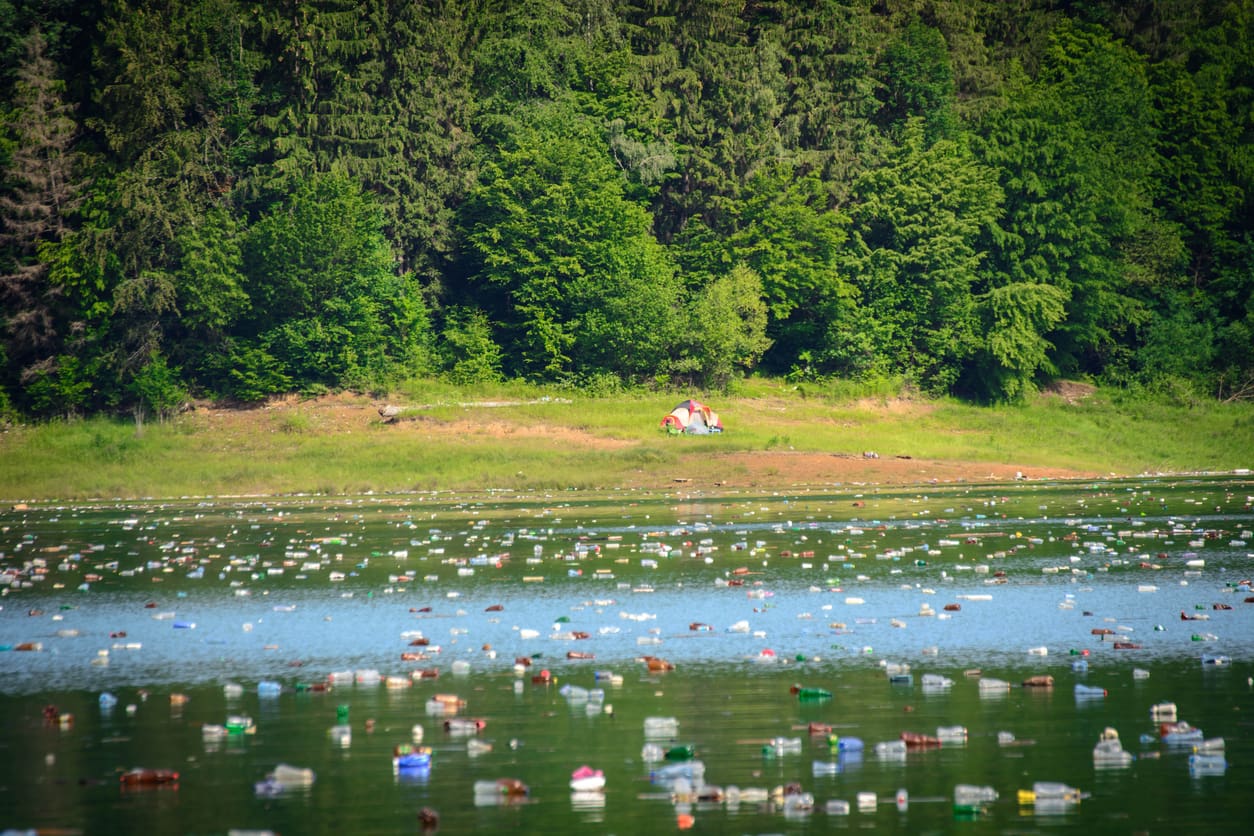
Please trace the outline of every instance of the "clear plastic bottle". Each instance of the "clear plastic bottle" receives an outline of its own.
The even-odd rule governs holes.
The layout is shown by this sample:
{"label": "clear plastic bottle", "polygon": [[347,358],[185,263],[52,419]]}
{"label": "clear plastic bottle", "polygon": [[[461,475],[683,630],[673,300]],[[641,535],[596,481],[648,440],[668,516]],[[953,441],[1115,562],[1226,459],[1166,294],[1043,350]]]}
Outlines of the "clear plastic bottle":
{"label": "clear plastic bottle", "polygon": [[650,771],[650,780],[656,784],[667,784],[681,778],[692,781],[697,784],[702,783],[704,778],[704,765],[702,761],[695,760],[686,762],[667,764]]}
{"label": "clear plastic bottle", "polygon": [[569,684],[564,684],[559,689],[559,694],[572,702],[583,701],[587,701],[589,697],[589,693],[587,689],[582,687]]}
{"label": "clear plastic bottle", "polygon": [[801,738],[790,738],[776,737],[771,740],[768,745],[775,755],[791,754],[799,754],[802,749]]}
{"label": "clear plastic bottle", "polygon": [[1226,771],[1227,761],[1222,753],[1197,753],[1189,756],[1188,762],[1191,775],[1222,775]]}
{"label": "clear plastic bottle", "polygon": [[1036,801],[1055,800],[1078,801],[1080,797],[1080,791],[1066,784],[1059,782],[1035,782],[1032,791]]}
{"label": "clear plastic bottle", "polygon": [[967,807],[990,803],[997,800],[999,794],[990,786],[983,786],[967,784],[957,784],[954,789],[954,805],[961,807]]}
{"label": "clear plastic bottle", "polygon": [[646,717],[644,721],[644,733],[646,738],[670,738],[677,737],[679,724],[677,719],[673,717]]}
{"label": "clear plastic bottle", "polygon": [[898,740],[880,742],[875,745],[875,752],[878,757],[888,759],[905,759],[907,752],[907,747],[905,741]]}

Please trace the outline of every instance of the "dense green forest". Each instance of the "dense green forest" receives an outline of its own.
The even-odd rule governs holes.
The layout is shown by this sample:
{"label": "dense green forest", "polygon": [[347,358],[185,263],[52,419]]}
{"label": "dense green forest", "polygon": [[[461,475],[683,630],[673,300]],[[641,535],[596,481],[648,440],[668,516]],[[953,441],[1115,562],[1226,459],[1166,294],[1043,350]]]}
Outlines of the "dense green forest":
{"label": "dense green forest", "polygon": [[982,402],[1013,400],[1056,377],[1076,377],[1175,398],[1254,398],[1254,0],[272,0],[101,0],[0,0],[0,295],[0,411],[33,418],[115,411],[162,416],[190,396],[255,401],[283,391],[382,390],[408,377],[441,376],[462,384],[520,378],[594,390],[683,383],[716,389],[755,369],[796,379],[886,379]]}

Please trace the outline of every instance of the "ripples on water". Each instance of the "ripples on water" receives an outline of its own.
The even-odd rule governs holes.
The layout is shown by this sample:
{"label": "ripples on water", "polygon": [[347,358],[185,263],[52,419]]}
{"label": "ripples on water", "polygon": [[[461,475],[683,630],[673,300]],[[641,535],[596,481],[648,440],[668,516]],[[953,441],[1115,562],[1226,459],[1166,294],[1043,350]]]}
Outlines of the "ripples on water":
{"label": "ripples on water", "polygon": [[[0,752],[0,827],[62,827],[90,832],[411,831],[423,806],[439,810],[442,831],[639,832],[694,816],[699,828],[746,833],[861,827],[909,832],[952,829],[954,784],[992,785],[1001,797],[968,828],[1131,832],[1239,821],[1254,790],[1249,723],[1253,592],[1239,583],[1251,575],[1251,483],[1234,478],[762,496],[481,497],[470,500],[430,496],[41,507],[2,515],[3,568],[47,569],[42,579],[9,591],[0,610],[0,645],[39,642],[42,652],[0,652],[0,706],[6,719]],[[815,798],[815,812],[786,816],[776,804],[675,803],[641,760],[645,716],[675,716],[714,785],[771,788],[795,782]],[[903,761],[844,759],[835,774],[815,775],[812,764],[838,761],[825,739],[807,734],[812,721],[873,743],[954,724],[968,727],[968,744],[911,754]],[[1187,751],[1159,744],[1148,708],[1166,699],[1209,737],[1224,737],[1228,769],[1221,775],[1190,777]],[[437,691],[461,695],[492,750],[473,756],[424,706]],[[368,669],[403,677],[422,666],[442,673],[403,690],[349,685],[324,694],[298,690],[335,672]],[[393,777],[389,753],[421,723],[436,754],[429,774]],[[1017,792],[1036,781],[1065,781],[1091,797],[1059,814],[1017,803]],[[314,786],[277,798],[257,798],[253,786],[280,761],[314,769]],[[526,805],[475,804],[474,781],[517,776],[532,788]],[[179,770],[179,787],[121,793],[116,775],[136,765]],[[1095,770],[1090,749],[1108,725],[1139,758],[1125,769]],[[200,729],[239,712],[256,720],[257,734],[207,746]],[[606,772],[606,793],[571,796],[569,774],[583,762]],[[326,737],[339,705],[349,706],[352,744],[341,748]],[[562,684],[606,689],[604,709],[562,697]],[[762,746],[773,738],[801,738],[801,752],[767,758]],[[806,704],[788,692],[793,683],[826,688],[834,699]],[[1001,695],[982,695],[972,670],[1016,684]],[[677,670],[650,676],[638,658],[648,653],[671,661]],[[44,724],[48,703],[76,718],[64,731]],[[884,667],[909,664],[914,684],[890,685]],[[1017,683],[1039,673],[1056,677],[1053,689],[1020,689]],[[947,691],[924,692],[923,672],[954,679]],[[1102,699],[1076,700],[1076,683],[1106,689]],[[858,792],[874,792],[887,803],[859,812]],[[848,817],[824,812],[829,798],[852,802]],[[1224,654],[1230,666],[1203,667],[1202,653]],[[260,681],[280,682],[279,697],[258,696]],[[541,667],[557,676],[547,687],[530,681]],[[116,693],[120,704],[102,712],[100,692]],[[611,669],[624,679],[616,688],[594,674]],[[1000,746],[999,730],[1034,745]],[[513,670],[519,656],[536,657],[521,678]],[[241,682],[244,695],[229,700],[221,686]],[[428,661],[402,662],[401,652],[427,652]],[[909,794],[904,812],[890,801],[900,788]],[[469,675],[452,676],[453,661],[469,663]],[[1115,651],[1115,638],[1141,647]]]}

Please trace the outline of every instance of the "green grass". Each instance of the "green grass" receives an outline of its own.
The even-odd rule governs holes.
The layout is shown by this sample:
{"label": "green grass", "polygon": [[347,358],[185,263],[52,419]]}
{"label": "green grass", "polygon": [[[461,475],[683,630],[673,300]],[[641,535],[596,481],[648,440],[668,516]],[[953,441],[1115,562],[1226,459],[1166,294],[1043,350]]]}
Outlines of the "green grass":
{"label": "green grass", "polygon": [[[1074,404],[1045,395],[1019,406],[980,407],[945,399],[902,398],[881,384],[874,387],[793,385],[756,378],[738,383],[731,394],[633,392],[593,399],[564,389],[513,384],[465,389],[431,381],[413,381],[384,399],[355,401],[351,431],[335,431],[314,402],[249,413],[247,429],[231,431],[199,412],[137,433],[133,421],[102,418],[19,427],[0,435],[0,500],[160,497],[250,494],[509,489],[550,491],[666,484],[672,476],[695,471],[710,481],[740,473],[731,454],[797,451],[858,455],[869,449],[885,456],[1059,468],[1117,475],[1228,470],[1251,466],[1254,458],[1254,404],[1216,404],[1190,408],[1136,399],[1101,390]],[[717,409],[728,432],[710,436],[669,436],[658,429],[659,420],[679,401],[691,394]],[[384,425],[373,409],[383,402],[409,407],[398,425]],[[493,433],[473,432],[476,423],[492,424]],[[452,423],[473,431],[449,433]],[[488,409],[470,405],[484,402],[501,404]]]}

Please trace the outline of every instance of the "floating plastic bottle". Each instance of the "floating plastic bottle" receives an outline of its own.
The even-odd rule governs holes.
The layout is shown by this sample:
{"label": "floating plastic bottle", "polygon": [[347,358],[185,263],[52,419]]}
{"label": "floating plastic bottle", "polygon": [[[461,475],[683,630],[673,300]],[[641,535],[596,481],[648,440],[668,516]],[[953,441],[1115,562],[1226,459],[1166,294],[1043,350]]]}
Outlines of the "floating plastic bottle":
{"label": "floating plastic bottle", "polygon": [[679,721],[673,717],[646,717],[644,721],[644,734],[646,738],[660,739],[678,737]]}
{"label": "floating plastic bottle", "polygon": [[998,793],[990,786],[985,786],[966,784],[957,784],[954,789],[954,806],[966,808],[980,806],[994,802],[998,799]]}
{"label": "floating plastic bottle", "polygon": [[1010,683],[1004,680],[993,678],[980,678],[978,687],[980,694],[999,693],[1008,691],[1010,687]]}
{"label": "floating plastic bottle", "polygon": [[665,749],[659,744],[652,742],[646,742],[642,748],[641,755],[642,760],[647,763],[654,763],[662,761],[665,756]]}
{"label": "floating plastic bottle", "polygon": [[836,735],[830,735],[828,739],[829,746],[842,753],[862,752],[864,748],[864,743],[862,739],[857,737],[839,737]]}
{"label": "floating plastic bottle", "polygon": [[959,725],[952,726],[938,727],[936,736],[944,745],[963,745],[967,742],[968,736],[968,731],[966,727]]}
{"label": "floating plastic bottle", "polygon": [[1197,753],[1189,756],[1188,763],[1190,772],[1192,776],[1211,775],[1222,775],[1226,772],[1227,762],[1223,754],[1217,753]]}
{"label": "floating plastic bottle", "polygon": [[405,743],[394,746],[393,757],[393,767],[396,772],[404,771],[409,772],[429,770],[432,762],[432,750],[428,747],[418,746]]}
{"label": "floating plastic bottle", "polygon": [[705,771],[704,763],[698,759],[685,762],[668,764],[650,771],[649,775],[651,783],[663,785],[668,785],[674,781],[682,778],[697,784],[703,783]]}
{"label": "floating plastic bottle", "polygon": [[802,750],[801,738],[789,738],[777,737],[770,740],[767,745],[763,747],[763,754],[772,754],[778,756],[786,754],[799,754]]}
{"label": "floating plastic bottle", "polygon": [[812,773],[815,777],[832,776],[836,775],[840,773],[840,767],[837,762],[823,761],[814,761],[812,765]]}
{"label": "floating plastic bottle", "polygon": [[1035,804],[1040,805],[1044,802],[1058,802],[1070,804],[1078,803],[1082,797],[1080,791],[1066,784],[1058,782],[1035,782],[1031,790],[1020,790],[1018,794],[1020,804]]}
{"label": "floating plastic bottle", "polygon": [[569,684],[564,684],[559,689],[559,694],[571,702],[586,702],[589,697],[588,689],[582,687]]}
{"label": "floating plastic bottle", "polygon": [[117,705],[118,700],[116,696],[109,692],[102,692],[99,697],[99,705],[102,710],[107,710],[111,709]]}
{"label": "floating plastic bottle", "polygon": [[826,802],[825,811],[828,815],[843,816],[850,814],[850,804],[847,800],[835,799],[831,799]]}
{"label": "floating plastic bottle", "polygon": [[1123,748],[1119,740],[1115,739],[1103,739],[1096,744],[1093,750],[1094,766],[1108,768],[1127,766],[1134,760],[1134,756]]}
{"label": "floating plastic bottle", "polygon": [[1176,704],[1169,702],[1157,703],[1151,707],[1151,719],[1155,722],[1176,722],[1177,718],[1177,708]]}
{"label": "floating plastic bottle", "polygon": [[1184,745],[1195,745],[1204,741],[1204,735],[1201,729],[1196,728],[1184,721],[1163,724],[1160,728],[1160,735],[1163,743],[1173,746]]}
{"label": "floating plastic bottle", "polygon": [[255,732],[255,727],[252,718],[245,715],[228,715],[224,724],[226,729],[229,734],[250,734]]}
{"label": "floating plastic bottle", "polygon": [[689,744],[671,746],[664,751],[664,759],[670,761],[691,761],[695,756],[695,749],[693,745]]}
{"label": "floating plastic bottle", "polygon": [[120,783],[127,786],[152,786],[178,783],[179,773],[173,770],[136,768],[120,774]]}
{"label": "floating plastic bottle", "polygon": [[312,769],[294,767],[287,764],[279,764],[268,777],[271,781],[284,786],[308,786],[313,784],[316,779],[316,775]]}
{"label": "floating plastic bottle", "polygon": [[868,791],[857,792],[856,800],[858,808],[862,812],[874,812],[876,808],[878,801],[876,793]]}
{"label": "floating plastic bottle", "polygon": [[444,721],[445,730],[452,735],[458,736],[475,735],[484,728],[485,722],[479,719],[469,718],[454,717]]}
{"label": "floating plastic bottle", "polygon": [[205,743],[219,742],[227,737],[229,733],[224,725],[212,724],[205,724],[202,728],[202,737]]}
{"label": "floating plastic bottle", "polygon": [[1194,753],[1216,753],[1225,751],[1225,739],[1221,737],[1204,740],[1193,747]]}
{"label": "floating plastic bottle", "polygon": [[953,686],[953,679],[937,674],[924,674],[921,679],[921,684],[925,691],[936,691],[945,690]]}
{"label": "floating plastic bottle", "polygon": [[828,690],[816,687],[800,687],[794,686],[793,691],[799,700],[805,702],[832,700],[832,693]]}
{"label": "floating plastic bottle", "polygon": [[352,735],[351,726],[342,724],[333,726],[329,730],[328,735],[334,745],[345,747],[351,745]]}
{"label": "floating plastic bottle", "polygon": [[908,808],[909,800],[908,791],[904,788],[899,788],[895,796],[895,804],[899,812],[905,812]]}
{"label": "floating plastic bottle", "polygon": [[257,686],[257,690],[258,696],[265,697],[272,697],[277,696],[282,692],[282,687],[280,683],[272,681],[260,681]]}
{"label": "floating plastic bottle", "polygon": [[1101,687],[1087,685],[1082,683],[1075,684],[1075,697],[1080,700],[1099,699],[1103,698],[1107,696],[1107,691]]}
{"label": "floating plastic bottle", "polygon": [[474,782],[473,788],[477,804],[479,798],[521,798],[529,795],[529,788],[517,779],[502,778],[494,780],[478,780]]}
{"label": "floating plastic bottle", "polygon": [[895,759],[904,760],[907,753],[907,745],[905,741],[901,740],[888,741],[878,742],[875,746],[875,750],[876,756],[882,759]]}

